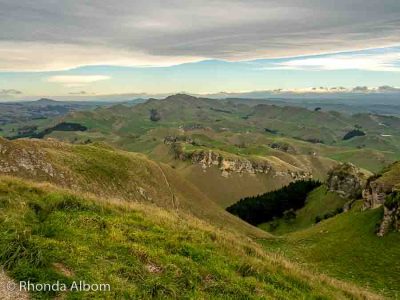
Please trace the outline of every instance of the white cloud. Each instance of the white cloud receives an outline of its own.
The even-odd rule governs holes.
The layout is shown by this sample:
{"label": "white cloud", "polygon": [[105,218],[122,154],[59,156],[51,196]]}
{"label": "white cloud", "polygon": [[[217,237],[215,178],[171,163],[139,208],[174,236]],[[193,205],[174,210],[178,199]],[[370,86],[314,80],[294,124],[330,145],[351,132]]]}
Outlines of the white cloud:
{"label": "white cloud", "polygon": [[107,47],[103,45],[95,45],[88,46],[60,43],[62,44],[52,44],[32,42],[8,42],[0,41],[0,71],[42,71],[65,70],[81,66],[100,65],[140,66],[144,67],[149,65],[156,66],[168,66],[188,62],[199,61],[205,59],[202,57],[195,57],[189,56],[185,57],[173,56],[166,57],[146,54],[139,51],[132,51]]}
{"label": "white cloud", "polygon": [[100,75],[60,75],[56,76],[52,76],[48,78],[47,79],[48,82],[55,83],[63,84],[66,87],[78,87],[86,85],[95,82],[105,80],[107,80],[111,78],[110,76]]}
{"label": "white cloud", "polygon": [[283,62],[277,63],[269,69],[282,69],[305,70],[357,70],[380,71],[400,72],[400,51],[396,52],[391,52],[380,54],[375,53],[371,54],[341,54],[320,57],[302,58],[289,59],[289,60]]}
{"label": "white cloud", "polygon": [[14,89],[0,89],[0,96],[13,96],[22,94],[22,92],[18,90]]}
{"label": "white cloud", "polygon": [[400,28],[400,0],[338,0],[334,1],[308,0],[220,0],[214,1],[194,0],[188,1],[170,0],[166,1],[130,0],[121,0],[116,3],[104,0],[92,1],[72,0],[68,1],[30,0],[0,0],[0,29],[0,71],[60,70],[86,65],[169,65],[209,58],[237,61],[271,57],[285,57],[342,51],[352,49],[362,49],[399,44]]}

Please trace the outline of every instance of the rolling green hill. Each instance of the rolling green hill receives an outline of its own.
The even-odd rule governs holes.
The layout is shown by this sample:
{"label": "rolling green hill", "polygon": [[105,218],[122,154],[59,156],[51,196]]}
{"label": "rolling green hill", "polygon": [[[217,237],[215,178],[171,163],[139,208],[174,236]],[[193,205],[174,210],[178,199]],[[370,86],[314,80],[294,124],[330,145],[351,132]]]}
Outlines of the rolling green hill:
{"label": "rolling green hill", "polygon": [[[264,243],[265,248],[269,251],[276,251],[310,268],[342,280],[350,281],[368,287],[390,298],[396,299],[400,297],[400,285],[398,280],[400,252],[398,250],[400,239],[398,221],[398,190],[400,179],[400,164],[397,162],[388,166],[376,174],[365,177],[366,173],[352,165],[344,164],[336,168],[330,174],[329,180],[325,184],[309,193],[304,207],[259,226],[269,232],[280,236],[269,243]],[[354,195],[360,194],[362,189],[363,200],[356,200]],[[344,196],[353,197],[349,199]]]}
{"label": "rolling green hill", "polygon": [[119,201],[97,197],[93,198],[58,188],[50,184],[35,184],[3,176],[0,179],[0,262],[15,280],[29,280],[33,283],[58,282],[70,286],[72,282],[84,279],[88,283],[104,283],[110,285],[110,292],[41,292],[33,293],[34,298],[45,299],[56,297],[66,299],[130,299],[134,298],[149,299],[171,298],[224,299],[379,299],[379,296],[346,283],[335,280],[323,275],[314,275],[287,261],[278,255],[266,253],[259,245],[240,234],[223,231],[187,214],[180,214],[160,209],[153,205]]}
{"label": "rolling green hill", "polygon": [[122,201],[150,203],[173,210],[190,212],[200,218],[206,219],[219,226],[236,228],[251,235],[260,236],[266,236],[263,232],[232,216],[217,205],[198,189],[182,177],[173,169],[167,165],[149,160],[145,155],[117,150],[100,144],[84,145],[74,145],[51,140],[33,140],[23,139],[11,141],[0,138],[0,174],[16,176],[30,180],[41,182],[50,182],[62,187],[102,197],[111,197]]}
{"label": "rolling green hill", "polygon": [[[279,135],[303,140],[320,141],[326,144],[345,145],[343,138],[348,132],[356,128],[366,133],[360,146],[373,148],[382,147],[378,150],[399,150],[399,139],[400,119],[395,117],[366,114],[346,115],[335,112],[313,111],[298,107],[267,105],[262,104],[252,107],[242,104],[237,104],[224,100],[215,100],[203,98],[196,98],[188,95],[178,94],[162,100],[151,99],[145,103],[130,107],[119,105],[108,108],[99,108],[94,111],[75,112],[66,117],[66,120],[71,120],[80,123],[104,134],[112,132],[122,137],[134,134],[142,134],[153,128],[163,127],[188,129],[199,128],[208,128],[218,132],[222,131],[241,132],[263,132],[267,129]],[[383,141],[386,146],[379,145],[375,143],[376,139]],[[156,114],[157,118],[151,118],[152,112]],[[354,137],[354,141],[363,137]]]}
{"label": "rolling green hill", "polygon": [[330,275],[342,280],[353,282],[363,286],[367,286],[391,298],[396,299],[400,296],[400,286],[398,281],[400,253],[397,248],[400,242],[400,235],[394,232],[382,237],[378,237],[375,232],[382,218],[382,207],[373,210],[361,211],[361,205],[356,205],[351,211],[340,214],[316,224],[293,232],[285,235],[279,239],[275,239],[272,243],[264,243],[266,251],[276,251],[289,257],[310,268]]}
{"label": "rolling green hill", "polygon": [[[359,166],[375,172],[392,162],[400,158],[399,143],[400,122],[395,117],[361,114],[352,116],[328,111],[313,111],[297,107],[284,107],[263,104],[252,106],[225,100],[215,100],[179,94],[161,100],[151,99],[146,102],[133,106],[120,104],[109,107],[100,107],[93,110],[75,111],[59,119],[54,119],[52,124],[37,128],[41,132],[49,132],[45,136],[77,144],[106,143],[120,149],[143,153],[152,159],[169,165],[186,180],[190,182],[215,202],[224,207],[229,206],[243,197],[255,195],[276,189],[294,180],[290,173],[300,171],[321,180],[325,180],[327,171],[339,161],[350,161]],[[252,164],[257,164],[260,158],[272,166],[273,170],[267,174],[229,171],[228,176],[219,162],[212,163],[210,167],[204,168],[202,162],[178,158],[174,146],[180,146],[186,154],[196,151],[223,153],[223,158],[230,163],[229,157]],[[82,131],[48,130],[61,123],[78,124],[88,130]],[[367,134],[343,141],[344,135],[357,127]],[[166,139],[177,138],[176,142],[166,144]]]}
{"label": "rolling green hill", "polygon": [[[352,165],[343,165],[332,172],[327,183],[309,193],[304,207],[293,212],[289,218],[281,218],[259,226],[275,235],[279,233],[280,237],[264,244],[268,251],[275,251],[291,258],[310,268],[337,278],[370,287],[376,291],[394,299],[400,298],[400,285],[398,279],[400,268],[397,262],[400,258],[398,248],[400,241],[399,226],[398,191],[400,180],[400,163],[396,162],[367,179]],[[362,200],[342,198],[346,195],[355,195],[360,192],[358,182],[353,176],[357,174],[359,182],[364,182],[362,186]]]}
{"label": "rolling green hill", "polygon": [[[174,298],[264,298],[290,299],[319,298],[334,299],[349,298],[371,299],[381,297],[370,292],[369,287],[381,295],[395,296],[399,289],[394,277],[396,272],[398,234],[390,234],[380,240],[373,232],[382,210],[359,211],[360,206],[314,225],[315,216],[328,212],[340,205],[342,200],[320,187],[309,195],[304,208],[297,212],[298,223],[284,225],[276,233],[291,232],[280,237],[275,237],[230,215],[182,175],[188,167],[184,160],[175,160],[173,165],[153,161],[144,155],[115,149],[102,143],[70,144],[53,140],[22,139],[11,141],[0,139],[0,174],[0,191],[1,218],[0,232],[0,262],[7,267],[8,274],[18,280],[31,279],[36,282],[60,280],[67,283],[84,278],[92,281],[109,282],[115,289],[105,297]],[[242,159],[240,154],[220,152],[227,158]],[[67,298],[94,296],[90,294],[66,294]],[[283,257],[305,264],[300,268],[287,261]],[[348,268],[355,256],[359,264],[354,269]],[[338,248],[344,251],[339,260],[335,255]],[[191,156],[201,150],[188,147]],[[167,150],[169,145],[163,144],[159,151]],[[226,180],[240,180],[231,174]],[[374,258],[384,251],[388,254]],[[39,293],[44,298],[52,295]],[[383,272],[387,263],[392,264]],[[326,273],[334,278],[319,273]]]}

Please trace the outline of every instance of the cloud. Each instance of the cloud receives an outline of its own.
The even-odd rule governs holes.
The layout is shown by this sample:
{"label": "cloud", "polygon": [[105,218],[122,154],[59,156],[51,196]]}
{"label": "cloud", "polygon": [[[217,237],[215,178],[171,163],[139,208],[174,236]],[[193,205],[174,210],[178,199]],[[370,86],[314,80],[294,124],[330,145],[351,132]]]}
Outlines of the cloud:
{"label": "cloud", "polygon": [[89,94],[85,91],[80,91],[78,92],[71,92],[68,94],[73,95],[85,95]]}
{"label": "cloud", "polygon": [[400,88],[389,86],[372,87],[364,86],[358,86],[351,88],[346,88],[341,86],[335,87],[336,86],[330,87],[321,86],[319,87],[287,89],[261,90],[257,91],[237,92],[225,92],[210,94],[192,94],[198,96],[204,96],[214,98],[233,98],[237,97],[244,98],[264,98],[275,97],[278,93],[280,97],[291,96],[307,96],[336,95],[340,96],[347,95],[354,93],[361,94],[370,94],[393,93],[400,93]]}
{"label": "cloud", "polygon": [[395,87],[386,85],[385,86],[373,87],[361,86],[355,87],[350,91],[357,93],[400,93],[400,88]]}
{"label": "cloud", "polygon": [[378,93],[379,92],[388,93],[400,93],[400,88],[392,87],[393,86],[389,86],[385,85],[387,86],[381,86],[377,88]]}
{"label": "cloud", "polygon": [[18,90],[14,89],[0,89],[0,96],[13,96],[22,94],[22,92]]}
{"label": "cloud", "polygon": [[14,71],[27,70],[59,70],[85,65],[168,65],[210,58],[229,60],[249,60],[257,58],[306,55],[318,53],[328,53],[352,49],[363,49],[391,45],[399,43],[400,29],[400,2],[396,0],[339,0],[335,1],[307,0],[242,0],[190,1],[168,0],[164,1],[130,0],[121,0],[116,4],[106,0],[82,1],[22,0],[18,1],[0,0],[0,28],[0,70]]}
{"label": "cloud", "polygon": [[354,87],[352,90],[352,92],[361,93],[366,93],[371,91],[373,90],[366,86],[356,86],[358,87]]}
{"label": "cloud", "polygon": [[298,58],[291,59],[282,62],[276,63],[271,67],[267,67],[264,69],[315,70],[356,70],[379,71],[400,72],[400,48],[389,48],[386,53],[381,53],[381,48],[371,52],[366,51],[362,52],[328,55],[316,57]]}
{"label": "cloud", "polygon": [[88,84],[93,83],[98,81],[107,80],[111,78],[110,76],[100,75],[60,75],[56,76],[52,76],[48,78],[47,79],[48,82],[62,84],[67,87],[75,87],[84,86]]}

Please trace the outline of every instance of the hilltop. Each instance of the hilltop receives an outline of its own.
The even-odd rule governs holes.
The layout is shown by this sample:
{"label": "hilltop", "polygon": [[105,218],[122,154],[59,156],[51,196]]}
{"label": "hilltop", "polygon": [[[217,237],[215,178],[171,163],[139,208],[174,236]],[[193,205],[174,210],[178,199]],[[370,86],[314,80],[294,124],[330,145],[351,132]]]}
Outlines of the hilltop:
{"label": "hilltop", "polygon": [[[160,100],[152,99],[134,106],[122,104],[88,110],[75,110],[61,117],[46,121],[29,134],[33,137],[53,138],[76,144],[84,144],[96,142],[106,143],[123,150],[144,153],[151,159],[166,164],[224,208],[244,197],[255,195],[279,188],[299,178],[310,177],[325,181],[328,170],[341,161],[350,161],[358,166],[375,172],[400,157],[399,147],[400,143],[400,123],[399,118],[367,114],[360,114],[352,116],[334,112],[309,110],[304,108],[261,104],[251,105],[224,100],[200,98],[182,94],[178,94]],[[357,136],[357,131],[364,132],[363,136]],[[263,172],[254,171],[263,169]]]}
{"label": "hilltop", "polygon": [[[368,171],[357,169],[354,165],[333,165],[336,171],[325,174],[332,191],[323,185],[308,194],[303,207],[295,211],[296,219],[285,223],[275,219],[261,227],[281,236],[277,237],[250,225],[224,211],[216,198],[211,198],[209,184],[217,178],[225,183],[224,190],[236,181],[242,184],[258,180],[262,175],[269,179],[265,186],[284,173],[293,180],[309,178],[300,166],[315,156],[294,154],[302,148],[293,148],[282,143],[271,149],[277,155],[263,156],[252,153],[238,154],[211,139],[184,136],[167,136],[159,129],[162,142],[154,146],[155,151],[167,151],[157,162],[145,154],[125,151],[100,142],[78,143],[73,144],[51,139],[19,139],[11,141],[0,138],[0,173],[8,176],[0,176],[0,198],[3,208],[2,217],[0,260],[15,280],[27,279],[26,268],[37,282],[59,279],[67,283],[80,276],[111,282],[115,288],[111,297],[122,297],[124,288],[127,295],[145,298],[193,296],[203,298],[216,298],[221,295],[233,298],[254,298],[266,296],[273,298],[381,298],[371,292],[351,285],[367,286],[383,295],[396,296],[400,289],[396,283],[398,234],[390,232],[380,239],[375,233],[376,226],[382,223],[382,206],[365,210],[358,200],[354,200],[346,212],[336,211],[348,202],[347,195],[359,196],[362,184],[384,179],[384,185],[397,186],[398,162],[378,174],[360,182],[350,176],[372,176]],[[208,177],[204,189],[200,188],[199,177],[191,178],[187,171]],[[296,266],[274,253],[281,253],[304,266]],[[357,194],[336,193],[348,188],[357,188]],[[360,264],[349,271],[348,266],[356,257]],[[199,145],[199,141],[214,143],[214,147]],[[351,284],[336,280],[318,273],[324,273]],[[344,182],[331,181],[336,174]],[[385,249],[387,255],[376,256]],[[81,258],[78,262],[74,260],[76,253]],[[337,248],[342,251],[338,261]],[[322,159],[316,157],[314,163]]]}

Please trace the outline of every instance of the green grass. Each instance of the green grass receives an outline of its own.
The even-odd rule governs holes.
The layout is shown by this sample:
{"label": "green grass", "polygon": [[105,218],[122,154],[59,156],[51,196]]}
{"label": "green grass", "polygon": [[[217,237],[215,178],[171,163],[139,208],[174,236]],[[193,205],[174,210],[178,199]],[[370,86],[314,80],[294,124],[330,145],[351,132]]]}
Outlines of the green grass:
{"label": "green grass", "polygon": [[400,162],[395,162],[382,171],[383,174],[377,180],[377,182],[388,185],[393,185],[397,188],[399,188],[400,186]]}
{"label": "green grass", "polygon": [[[69,286],[73,281],[84,280],[90,283],[107,283],[112,287],[110,292],[67,292],[63,299],[242,299],[326,299],[359,298],[373,296],[352,286],[333,281],[325,277],[315,276],[300,270],[281,258],[268,255],[246,237],[221,231],[193,217],[171,213],[149,206],[120,204],[88,199],[48,186],[35,186],[7,178],[0,178],[0,262],[15,280],[29,280],[33,283],[52,283],[58,281]],[[33,293],[34,299],[46,299],[61,295],[51,292]]]}
{"label": "green grass", "polygon": [[315,224],[315,219],[318,215],[321,217],[328,213],[334,212],[337,208],[342,208],[348,200],[340,197],[335,193],[329,192],[325,186],[321,186],[312,191],[308,196],[304,207],[296,211],[296,218],[289,220],[280,219],[259,225],[259,227],[274,234],[279,235],[307,228]]}
{"label": "green grass", "polygon": [[[152,100],[129,108],[119,105],[101,108],[92,111],[75,112],[65,117],[67,121],[80,123],[90,128],[86,134],[90,136],[96,132],[100,132],[104,140],[124,149],[148,152],[152,149],[143,141],[152,139],[154,131],[164,128],[177,129],[194,123],[205,129],[194,132],[190,129],[188,134],[193,133],[195,138],[206,147],[218,149],[235,154],[252,155],[268,155],[269,151],[267,144],[274,139],[286,139],[302,154],[308,154],[312,152],[341,161],[352,161],[359,166],[372,171],[376,171],[399,156],[400,140],[398,134],[400,123],[397,118],[360,114],[351,116],[334,112],[316,112],[297,107],[282,107],[267,105],[252,107],[244,105],[235,106],[227,102],[201,98],[196,98],[185,95],[175,95],[163,101]],[[368,134],[364,137],[359,137],[346,141],[342,141],[343,134],[353,129],[355,124],[359,124]],[[154,122],[149,119],[149,109],[156,109],[162,117],[158,122]],[[311,138],[325,140],[325,144],[314,144],[301,141]],[[265,133],[265,128],[278,130],[278,134],[273,136]],[[382,133],[391,134],[390,138],[381,136]],[[389,125],[384,128],[379,123],[381,122]],[[162,143],[162,139],[158,139],[158,143]],[[247,120],[242,118],[248,116]]]}
{"label": "green grass", "polygon": [[390,152],[379,151],[372,149],[343,149],[341,152],[340,150],[327,155],[331,158],[343,162],[350,162],[360,167],[373,172],[379,172],[382,168],[386,166],[392,162],[400,158],[399,152],[394,153]]}
{"label": "green grass", "polygon": [[[202,219],[226,228],[234,228],[253,236],[266,236],[266,233],[246,223],[224,211],[225,210],[212,201],[200,190],[184,178],[174,169],[166,165],[149,160],[146,155],[117,150],[104,144],[96,143],[85,145],[75,145],[53,141],[37,140],[23,140],[8,141],[0,138],[0,145],[4,151],[0,155],[1,161],[14,168],[5,174],[40,182],[48,182],[83,193],[89,193],[96,196],[114,198],[124,202],[131,202],[152,203],[161,207],[191,213]],[[22,158],[21,153],[31,153],[29,158]],[[28,170],[20,165],[29,165]]]}
{"label": "green grass", "polygon": [[400,253],[399,249],[400,241],[400,233],[390,233],[386,236],[381,238],[376,236],[375,231],[382,218],[382,207],[374,210],[361,211],[361,202],[350,211],[336,216],[309,228],[288,234],[264,246],[267,251],[277,251],[307,266],[340,279],[356,283],[373,289],[392,298],[400,297],[400,282],[398,278],[400,271]]}

